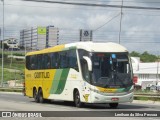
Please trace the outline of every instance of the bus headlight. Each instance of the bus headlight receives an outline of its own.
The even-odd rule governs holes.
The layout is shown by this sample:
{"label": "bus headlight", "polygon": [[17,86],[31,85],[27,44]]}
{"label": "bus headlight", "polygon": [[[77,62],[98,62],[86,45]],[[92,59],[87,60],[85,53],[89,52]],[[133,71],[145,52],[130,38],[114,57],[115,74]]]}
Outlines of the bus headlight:
{"label": "bus headlight", "polygon": [[92,91],[96,93],[100,93],[100,91],[95,89],[90,88],[89,87],[90,91]]}

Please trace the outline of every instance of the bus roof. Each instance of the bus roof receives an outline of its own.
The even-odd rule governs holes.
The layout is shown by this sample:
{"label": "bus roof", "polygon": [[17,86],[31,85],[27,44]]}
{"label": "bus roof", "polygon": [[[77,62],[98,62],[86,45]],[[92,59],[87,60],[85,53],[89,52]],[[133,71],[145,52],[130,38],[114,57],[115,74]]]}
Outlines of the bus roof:
{"label": "bus roof", "polygon": [[66,50],[72,48],[83,49],[87,51],[94,52],[127,52],[127,49],[121,45],[116,43],[109,42],[105,43],[106,42],[101,43],[95,42],[88,41],[90,42],[79,42],[71,43],[67,44],[59,45],[52,47],[37,51],[29,52],[28,51],[27,55],[40,54],[52,52],[61,51]]}

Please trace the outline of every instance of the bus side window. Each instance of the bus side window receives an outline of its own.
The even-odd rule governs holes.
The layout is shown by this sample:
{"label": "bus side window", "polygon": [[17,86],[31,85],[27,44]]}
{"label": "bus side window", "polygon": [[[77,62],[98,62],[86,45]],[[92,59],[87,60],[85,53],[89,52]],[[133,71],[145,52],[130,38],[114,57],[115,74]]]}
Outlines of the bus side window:
{"label": "bus side window", "polygon": [[31,64],[30,62],[31,66],[31,70],[36,70],[37,68],[37,57],[38,56],[35,55],[31,56],[31,62],[30,60]]}
{"label": "bus side window", "polygon": [[47,68],[50,69],[51,69],[51,54],[48,54],[48,55]]}
{"label": "bus side window", "polygon": [[41,65],[41,69],[45,69],[45,55],[42,55]]}
{"label": "bus side window", "polygon": [[63,51],[59,53],[60,57],[60,69],[67,68],[68,68],[68,61],[67,52],[65,51]]}
{"label": "bus side window", "polygon": [[55,53],[51,53],[51,68],[54,69],[58,68],[58,61],[59,57],[57,52]]}
{"label": "bus side window", "polygon": [[69,65],[69,68],[72,68],[78,71],[79,71],[78,66],[77,59],[76,50],[69,50],[68,52],[68,56],[67,56],[69,60],[69,64],[68,62]]}
{"label": "bus side window", "polygon": [[37,60],[38,58],[37,63],[37,69],[42,69],[42,55],[40,54],[41,55],[37,55]]}
{"label": "bus side window", "polygon": [[87,62],[83,59],[82,61],[81,59],[82,67],[82,74],[84,79],[88,82],[90,82],[90,77],[88,69]]}
{"label": "bus side window", "polygon": [[83,56],[89,56],[89,52],[85,51],[86,50],[79,49],[78,51],[79,55],[81,68],[82,74],[83,77],[85,81],[90,82],[90,75],[88,69],[87,63],[83,58]]}
{"label": "bus side window", "polygon": [[51,62],[50,55],[49,54],[45,54],[44,56],[45,60],[44,59],[45,69],[50,69],[51,68],[50,65],[51,67]]}

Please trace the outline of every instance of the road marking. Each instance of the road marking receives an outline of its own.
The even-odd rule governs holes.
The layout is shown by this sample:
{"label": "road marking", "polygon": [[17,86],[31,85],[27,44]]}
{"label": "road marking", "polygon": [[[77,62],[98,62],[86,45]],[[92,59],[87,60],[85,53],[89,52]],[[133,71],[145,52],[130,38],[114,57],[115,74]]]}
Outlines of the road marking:
{"label": "road marking", "polygon": [[[81,111],[89,111],[89,110],[82,108],[78,108],[70,106],[64,106],[53,104],[44,104],[32,102],[25,101],[27,102],[21,101],[23,102],[19,101],[18,100],[18,104],[31,104],[37,106],[37,105],[41,107],[49,107],[54,109],[58,108],[64,110],[64,109],[69,111],[74,109],[78,110],[77,109]],[[4,100],[7,102],[17,103],[17,101],[11,100]]]}

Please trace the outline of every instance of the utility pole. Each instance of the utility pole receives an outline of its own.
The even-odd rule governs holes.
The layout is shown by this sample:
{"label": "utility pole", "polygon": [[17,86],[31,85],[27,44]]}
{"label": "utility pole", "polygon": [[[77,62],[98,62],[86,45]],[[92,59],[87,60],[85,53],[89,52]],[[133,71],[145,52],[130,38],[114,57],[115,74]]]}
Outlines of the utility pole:
{"label": "utility pole", "polygon": [[160,59],[158,54],[157,68],[157,72],[156,79],[156,85],[158,85],[159,79],[159,61]]}
{"label": "utility pole", "polygon": [[12,45],[11,52],[11,57],[10,68],[12,67],[13,57],[13,40],[15,39],[11,38]]}
{"label": "utility pole", "polygon": [[4,59],[4,54],[3,56],[4,52],[3,54],[4,46],[3,42],[4,40],[4,0],[0,0],[3,2],[3,15],[2,19],[3,17],[2,24],[2,29],[3,27],[2,34],[2,70],[1,83],[1,87],[3,87],[3,83],[4,75],[3,77],[4,73],[3,74],[4,70],[3,72]]}
{"label": "utility pole", "polygon": [[119,45],[121,41],[121,33],[122,23],[123,11],[123,0],[122,0],[121,9],[120,24],[119,37],[119,43],[118,41]]}
{"label": "utility pole", "polygon": [[59,45],[59,29],[57,27],[57,45]]}

